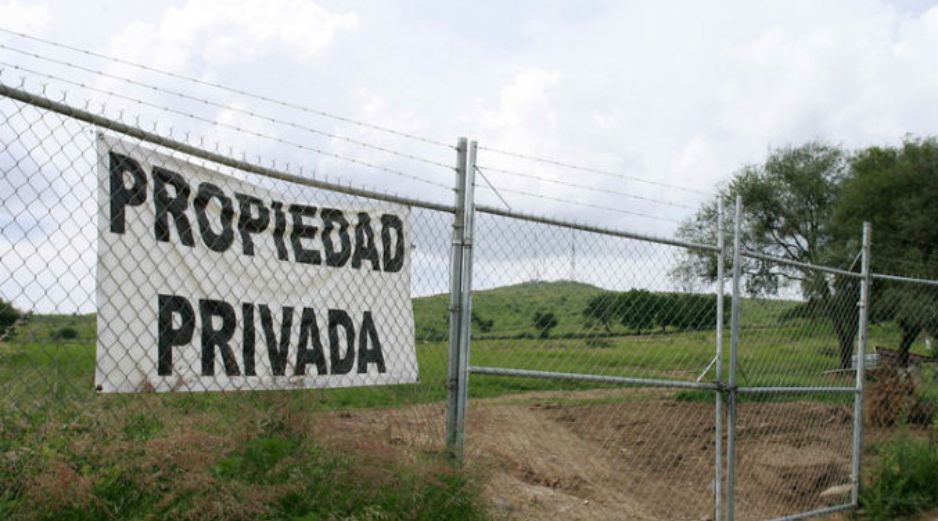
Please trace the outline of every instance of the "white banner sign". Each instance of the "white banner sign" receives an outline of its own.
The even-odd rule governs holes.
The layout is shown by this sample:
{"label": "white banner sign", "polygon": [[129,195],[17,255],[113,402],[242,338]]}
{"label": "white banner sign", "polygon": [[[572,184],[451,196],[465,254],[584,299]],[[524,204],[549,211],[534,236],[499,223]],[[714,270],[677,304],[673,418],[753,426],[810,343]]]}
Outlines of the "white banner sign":
{"label": "white banner sign", "polygon": [[305,188],[295,190],[307,197],[281,193],[144,148],[104,136],[98,136],[98,223],[97,306],[98,336],[95,384],[102,392],[182,391],[343,387],[415,382],[418,377],[410,287],[410,216],[408,207],[377,202],[372,206],[327,203],[339,196]]}

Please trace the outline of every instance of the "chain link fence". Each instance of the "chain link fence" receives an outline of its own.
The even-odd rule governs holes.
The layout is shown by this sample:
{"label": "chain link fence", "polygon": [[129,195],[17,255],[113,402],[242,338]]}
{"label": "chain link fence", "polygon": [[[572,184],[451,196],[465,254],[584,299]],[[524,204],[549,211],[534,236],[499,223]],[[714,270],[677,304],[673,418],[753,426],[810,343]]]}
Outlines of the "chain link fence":
{"label": "chain link fence", "polygon": [[745,299],[741,301],[737,383],[739,387],[736,433],[736,518],[741,519],[775,519],[847,508],[851,506],[854,439],[858,434],[853,419],[857,388],[854,352],[857,344],[860,274],[830,274],[809,266],[797,267],[759,259],[758,272],[812,282],[812,288],[820,288],[813,298],[792,300]]}
{"label": "chain link fence", "polygon": [[[402,371],[419,371],[412,384],[388,385],[372,359],[361,376],[361,346],[369,336],[361,314],[333,319],[332,308],[342,309],[342,290],[353,283],[339,273],[319,280],[297,279],[286,261],[260,281],[247,281],[246,290],[218,294],[218,287],[231,287],[238,270],[226,269],[205,238],[222,241],[220,228],[203,227],[189,208],[189,223],[168,219],[168,239],[190,244],[196,258],[195,271],[169,249],[126,249],[110,246],[128,260],[102,269],[98,264],[98,213],[107,200],[98,196],[99,140],[112,139],[120,153],[145,165],[146,174],[161,167],[169,185],[175,172],[211,172],[226,200],[217,196],[207,204],[212,220],[225,212],[242,182],[284,204],[281,209],[259,205],[237,215],[269,216],[270,227],[291,217],[289,202],[309,208],[350,208],[371,216],[376,225],[364,240],[375,246],[383,241],[378,221],[400,202],[356,195],[352,189],[327,190],[204,159],[146,135],[109,132],[121,123],[74,118],[80,109],[54,110],[2,97],[0,101],[0,154],[3,252],[0,261],[0,315],[4,315],[0,360],[0,433],[3,457],[2,487],[11,518],[42,518],[42,509],[84,511],[121,518],[122,513],[97,510],[98,487],[160,487],[159,480],[181,481],[182,496],[208,488],[251,440],[273,440],[275,450],[281,440],[303,439],[377,457],[367,477],[408,488],[400,466],[379,459],[393,454],[407,459],[443,453],[447,363],[446,334],[419,328],[400,318],[411,315],[410,300],[387,301],[374,285],[361,287],[374,312],[395,319],[374,325],[381,339],[414,335],[416,359]],[[185,300],[190,313],[174,313],[158,332],[213,329],[238,344],[253,322],[254,367],[240,351],[219,343],[215,359],[207,362],[197,349],[173,348],[172,372],[200,377],[137,381],[134,348],[155,345],[155,331],[133,330],[150,310],[128,290],[136,285],[166,294],[157,272],[180,278],[174,287],[198,289]],[[395,283],[379,286],[383,291],[429,295],[448,292],[448,250],[453,212],[444,205],[411,206],[406,248],[410,264]],[[244,510],[254,496],[260,504],[265,494],[289,494],[288,486],[279,482],[244,491],[248,498],[208,498],[187,508],[190,515],[224,519],[254,519],[264,512]],[[380,249],[360,254],[361,265],[376,271],[387,266],[388,258]],[[96,358],[96,343],[105,336],[115,335],[123,349]],[[124,225],[134,241],[152,240],[153,230],[133,226],[130,208]],[[272,290],[272,301],[250,303],[246,297],[255,282]],[[284,374],[282,391],[249,374]],[[314,378],[289,378],[302,374],[336,375],[332,382],[317,385]],[[285,231],[282,244],[293,260],[298,243]],[[459,503],[458,489],[443,489],[444,505]],[[166,498],[166,515],[173,517],[173,503],[189,504],[188,497]],[[384,363],[400,357],[401,346],[387,345]],[[137,394],[101,393],[100,380],[107,386]],[[254,240],[255,255],[277,255]],[[197,189],[178,184],[166,192],[172,195]],[[304,372],[298,352],[305,343],[308,355]],[[197,332],[185,344],[207,342]],[[236,331],[230,330],[231,314],[238,316]],[[100,320],[102,310],[113,318]],[[241,251],[243,235],[234,247]]]}
{"label": "chain link fence", "polygon": [[551,510],[582,519],[616,519],[626,512],[638,519],[701,519],[713,510],[715,422],[713,387],[717,301],[713,295],[675,292],[668,277],[683,247],[644,238],[479,211],[476,218],[474,278],[484,288],[493,278],[512,292],[479,290],[474,294],[473,312],[483,319],[502,320],[508,314],[521,318],[509,335],[474,334],[471,353],[467,439],[472,460],[487,461],[500,471],[499,495],[506,501],[511,499],[524,516],[534,517],[548,503]]}
{"label": "chain link fence", "polygon": [[[476,147],[463,141],[457,148],[456,203],[407,198],[349,188],[248,160],[4,86],[0,100],[1,241],[0,274],[0,433],[6,494],[24,505],[72,477],[67,492],[77,497],[103,486],[94,474],[125,453],[139,454],[140,465],[174,464],[166,479],[195,479],[198,460],[222,461],[235,442],[275,432],[310,432],[318,440],[413,461],[454,453],[484,478],[484,494],[495,516],[510,519],[796,519],[856,508],[863,469],[878,444],[904,427],[930,423],[938,394],[931,342],[938,325],[938,285],[927,280],[870,274],[868,239],[862,265],[843,269],[794,263],[724,246],[690,243],[516,212],[473,203]],[[267,274],[274,294],[303,294],[302,300],[278,306],[244,301],[244,294],[211,295],[219,277],[238,278],[236,269],[220,273],[218,260],[203,247],[193,249],[203,271],[187,272],[173,256],[128,250],[122,264],[100,271],[98,164],[97,140],[118,140],[124,152],[168,171],[216,172],[221,192],[233,194],[246,183],[297,208],[264,206],[272,227],[283,219],[283,247],[298,256],[284,224],[300,205],[377,216],[408,208],[410,227],[405,243],[410,264],[393,283],[414,300],[386,299],[387,286],[357,286],[340,276],[301,281],[287,268]],[[126,356],[101,363],[95,343],[118,324],[100,319],[102,310],[130,324],[149,311],[134,306],[134,294],[110,302],[101,295],[120,295],[125,279],[152,285],[163,276],[188,277],[187,284],[206,290],[190,313],[167,313],[166,329],[214,331],[217,356],[181,351],[173,362],[205,378],[130,383],[137,344],[153,344],[152,332],[140,331],[126,346]],[[413,338],[415,383],[395,384],[371,370],[367,326],[308,307],[317,302],[342,302],[343,292],[362,297],[400,319],[376,326],[382,338]],[[713,284],[676,291],[673,274],[687,254],[711,257],[718,268]],[[745,284],[768,273],[813,289],[768,298],[752,297]],[[168,221],[167,239],[186,242],[186,233],[208,234],[207,249],[229,240],[209,225]],[[253,338],[258,367],[227,351],[216,336]],[[329,374],[332,379],[285,379],[279,391],[246,376],[263,369],[280,375]],[[264,210],[241,197],[246,224],[238,227],[241,248]],[[377,267],[390,261],[383,247],[348,253],[361,265]],[[250,313],[257,331],[226,330],[227,313]],[[279,373],[272,364],[293,342],[308,345],[307,357],[284,358]],[[394,480],[400,469],[381,459],[374,472]],[[135,394],[109,394],[95,390],[102,379]],[[211,514],[218,518],[259,515],[230,512],[222,505]],[[407,357],[391,342],[386,359]],[[461,492],[447,488],[446,501],[457,503]],[[216,204],[225,198],[209,194],[203,203]]]}

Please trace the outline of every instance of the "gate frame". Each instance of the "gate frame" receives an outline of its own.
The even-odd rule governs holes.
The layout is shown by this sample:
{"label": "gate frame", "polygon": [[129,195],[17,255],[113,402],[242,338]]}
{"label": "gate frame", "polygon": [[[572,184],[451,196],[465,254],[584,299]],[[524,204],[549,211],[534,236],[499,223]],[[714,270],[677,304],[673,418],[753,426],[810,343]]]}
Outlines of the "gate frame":
{"label": "gate frame", "polygon": [[[741,394],[839,393],[854,394],[854,409],[852,426],[851,469],[850,481],[851,489],[851,502],[774,518],[770,521],[792,521],[858,509],[861,480],[862,437],[863,417],[863,396],[865,381],[865,358],[867,349],[869,298],[872,278],[870,271],[872,226],[869,222],[864,222],[862,228],[861,273],[781,259],[742,250],[740,246],[741,234],[742,198],[737,195],[736,203],[734,235],[733,288],[733,308],[729,382],[727,390],[729,397],[729,410],[726,460],[727,464],[726,521],[735,521],[736,433],[738,420],[737,409],[737,396]],[[741,317],[739,307],[740,264],[742,256],[772,261],[791,266],[811,269],[861,279],[860,295],[857,303],[858,313],[858,333],[856,343],[855,384],[851,387],[771,387],[738,387],[735,382],[738,365],[739,327]]]}

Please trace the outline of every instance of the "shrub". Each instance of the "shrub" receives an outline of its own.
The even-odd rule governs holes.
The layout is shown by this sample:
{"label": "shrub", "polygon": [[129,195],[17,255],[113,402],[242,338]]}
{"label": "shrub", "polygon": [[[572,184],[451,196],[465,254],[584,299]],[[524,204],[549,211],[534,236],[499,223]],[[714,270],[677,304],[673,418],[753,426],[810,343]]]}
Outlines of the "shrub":
{"label": "shrub", "polygon": [[474,310],[471,315],[471,320],[472,324],[476,325],[481,333],[486,333],[490,332],[493,328],[494,324],[494,319],[485,319],[479,316]]}
{"label": "shrub", "polygon": [[78,337],[78,333],[74,328],[70,327],[65,327],[53,332],[51,336],[53,340],[73,340]]}
{"label": "shrub", "polygon": [[557,326],[559,322],[556,316],[553,312],[549,312],[536,311],[532,319],[535,328],[539,333],[540,338],[548,338],[550,334],[550,330]]}
{"label": "shrub", "polygon": [[0,337],[2,337],[6,334],[8,329],[12,327],[23,315],[21,311],[14,307],[11,302],[0,299]]}
{"label": "shrub", "polygon": [[872,521],[881,521],[890,520],[916,513],[938,504],[938,446],[933,441],[915,438],[906,434],[897,439],[883,443],[876,448],[877,459],[873,466],[870,483],[862,489],[861,502],[868,519]]}

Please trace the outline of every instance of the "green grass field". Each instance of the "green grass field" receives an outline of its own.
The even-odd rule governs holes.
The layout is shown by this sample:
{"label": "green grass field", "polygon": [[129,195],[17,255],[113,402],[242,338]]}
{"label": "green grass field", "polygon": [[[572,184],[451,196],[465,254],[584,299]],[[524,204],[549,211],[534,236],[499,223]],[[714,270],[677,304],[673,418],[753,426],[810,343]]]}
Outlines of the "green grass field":
{"label": "green grass field", "polygon": [[[619,325],[612,328],[613,337],[581,316],[588,300],[604,290],[584,284],[563,281],[522,284],[475,293],[472,308],[476,316],[493,322],[490,330],[483,332],[474,323],[471,365],[621,376],[696,380],[715,355],[715,331],[657,332],[638,334]],[[95,320],[93,315],[41,315],[32,317],[13,338],[0,346],[0,379],[6,395],[22,405],[20,409],[29,410],[34,405],[60,401],[93,399]],[[782,321],[779,316],[796,304],[790,301],[745,299],[742,305],[739,382],[743,385],[850,385],[823,373],[838,368],[837,342],[829,321],[797,319]],[[436,295],[413,300],[420,377],[417,385],[311,391],[314,407],[328,409],[343,407],[383,407],[444,400],[448,343],[437,334],[448,331],[447,295]],[[597,387],[593,384],[474,375],[470,389],[471,397],[489,397],[522,391]],[[869,344],[895,347],[900,333],[893,324],[871,326]],[[559,321],[548,339],[539,338],[531,318],[539,309],[554,312]],[[725,325],[724,364],[728,364],[729,324]],[[71,329],[76,338],[65,339],[64,330]],[[703,381],[715,379],[712,367]],[[924,342],[917,342],[915,351],[924,351]],[[199,400],[228,400],[223,398],[204,397]]]}
{"label": "green grass field", "polygon": [[[31,519],[164,519],[162,512],[173,518],[238,519],[226,509],[216,515],[199,494],[213,487],[254,514],[245,518],[312,520],[339,519],[393,519],[406,509],[406,519],[482,519],[476,493],[465,493],[471,480],[436,463],[402,466],[387,461],[379,463],[389,474],[370,476],[376,486],[357,489],[330,502],[315,476],[345,483],[360,483],[361,454],[338,457],[304,434],[310,411],[334,411],[349,408],[393,408],[445,401],[447,362],[447,295],[437,295],[413,300],[420,376],[418,384],[350,389],[144,395],[97,395],[94,390],[95,316],[35,315],[0,347],[0,462],[0,517]],[[617,325],[609,335],[583,318],[582,312],[588,300],[603,290],[574,282],[540,282],[481,291],[474,295],[473,306],[479,321],[474,324],[471,365],[695,381],[705,370],[715,354],[715,331],[662,331],[640,334]],[[739,384],[746,386],[852,385],[851,378],[826,375],[838,365],[838,347],[829,321],[805,319],[780,320],[783,313],[797,304],[788,300],[745,300],[742,305]],[[605,387],[601,384],[475,375],[470,379],[471,398],[490,398],[532,391],[575,390]],[[201,456],[184,451],[169,468],[146,452],[149,445],[205,443],[205,463],[190,471],[183,460]],[[870,345],[896,347],[900,333],[892,323],[871,326]],[[538,311],[552,311],[559,319],[549,338],[539,339],[531,317]],[[712,392],[664,391],[677,400],[713,400]],[[181,488],[167,476],[175,472],[179,475],[195,472],[204,481]],[[294,509],[286,498],[305,496],[320,499],[298,503]],[[772,396],[776,399],[826,399],[830,396]],[[383,510],[369,518],[361,502]],[[415,476],[400,488],[392,476]],[[432,517],[433,509],[446,509],[452,517]],[[729,328],[727,323],[724,362],[728,360]],[[58,497],[55,489],[72,490],[71,496]],[[479,324],[490,320],[492,325],[481,332]],[[290,475],[312,475],[309,479],[290,479]],[[640,393],[619,400],[645,399]],[[712,368],[702,381],[714,380]],[[418,509],[415,502],[426,504],[431,510]]]}

